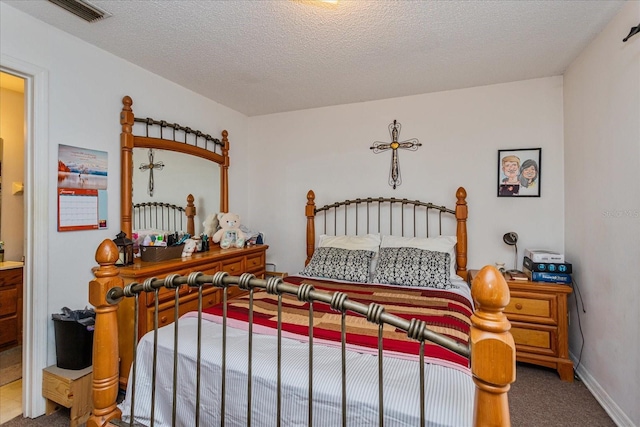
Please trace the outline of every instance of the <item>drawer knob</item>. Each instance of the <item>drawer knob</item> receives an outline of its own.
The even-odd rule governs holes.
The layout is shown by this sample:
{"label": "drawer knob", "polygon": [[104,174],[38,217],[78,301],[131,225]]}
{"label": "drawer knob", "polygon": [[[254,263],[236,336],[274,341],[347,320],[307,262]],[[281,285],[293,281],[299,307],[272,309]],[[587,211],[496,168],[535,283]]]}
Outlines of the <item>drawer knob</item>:
{"label": "drawer knob", "polygon": [[516,303],[515,306],[516,309],[521,310],[523,308],[521,303]]}
{"label": "drawer knob", "polygon": [[162,316],[160,320],[160,322],[164,324],[165,323],[167,323],[167,318],[166,316]]}
{"label": "drawer knob", "polygon": [[214,300],[213,299],[209,299],[207,303],[208,305],[212,305],[214,304]]}

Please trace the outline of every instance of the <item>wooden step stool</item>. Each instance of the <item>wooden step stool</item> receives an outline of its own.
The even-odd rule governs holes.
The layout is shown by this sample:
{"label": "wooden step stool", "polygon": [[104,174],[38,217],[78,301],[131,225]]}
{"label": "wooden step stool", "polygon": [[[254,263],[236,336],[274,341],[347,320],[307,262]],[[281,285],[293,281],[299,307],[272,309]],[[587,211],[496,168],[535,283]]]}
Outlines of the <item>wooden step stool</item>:
{"label": "wooden step stool", "polygon": [[60,405],[70,409],[70,427],[76,427],[80,424],[85,423],[89,418],[92,408],[92,366],[79,370],[70,370],[59,368],[55,365],[43,369],[43,380],[42,393],[46,400],[46,416],[60,409]]}

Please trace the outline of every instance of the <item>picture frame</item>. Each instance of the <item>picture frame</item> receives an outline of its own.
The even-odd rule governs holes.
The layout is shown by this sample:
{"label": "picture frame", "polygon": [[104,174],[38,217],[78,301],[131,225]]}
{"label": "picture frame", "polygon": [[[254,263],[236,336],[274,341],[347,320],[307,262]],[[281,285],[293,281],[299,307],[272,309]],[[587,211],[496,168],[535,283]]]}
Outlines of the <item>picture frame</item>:
{"label": "picture frame", "polygon": [[526,148],[524,149],[499,149],[497,169],[498,174],[497,187],[497,197],[540,197],[541,193],[541,148]]}

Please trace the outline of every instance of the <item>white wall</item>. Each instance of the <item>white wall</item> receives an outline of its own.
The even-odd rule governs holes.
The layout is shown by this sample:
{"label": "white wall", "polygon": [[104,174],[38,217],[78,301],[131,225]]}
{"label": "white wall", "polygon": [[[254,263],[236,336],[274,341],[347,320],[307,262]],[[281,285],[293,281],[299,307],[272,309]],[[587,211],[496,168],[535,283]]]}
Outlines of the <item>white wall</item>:
{"label": "white wall", "polygon": [[[610,412],[620,409],[629,417],[617,413],[619,425],[640,425],[640,303],[637,268],[640,257],[640,182],[637,177],[640,166],[640,36],[636,36],[625,43],[621,41],[640,20],[640,2],[631,0],[574,62],[565,75],[565,168],[566,216],[565,234],[566,252],[576,265],[574,275],[583,297],[586,313],[580,312],[584,344],[581,365],[601,388],[592,391],[606,399],[613,399],[619,408],[607,408]],[[575,317],[576,307],[572,304],[572,319],[570,331],[570,351],[578,358],[583,340]]]}
{"label": "white wall", "polygon": [[[519,248],[531,247],[564,250],[562,77],[552,77],[519,82],[263,116],[249,118],[249,137],[250,145],[249,172],[250,227],[263,231],[269,246],[268,261],[276,263],[279,271],[299,272],[305,260],[305,207],[307,190],[314,189],[317,205],[356,197],[381,196],[407,197],[454,207],[456,189],[463,185],[468,192],[469,215],[469,248],[468,267],[475,268],[501,260],[512,267],[514,256],[513,248],[503,243],[502,236],[506,231],[516,231],[520,237]],[[498,149],[529,148],[542,147],[541,198],[497,198]],[[369,148],[374,141],[390,142],[387,126],[395,119],[403,125],[399,140],[418,138],[423,146],[416,152],[399,151],[403,183],[395,191],[387,184],[391,153],[373,154]],[[521,267],[522,249],[518,260]]]}
{"label": "white wall", "polygon": [[[119,120],[122,96],[129,95],[134,100],[133,111],[140,116],[168,120],[202,130],[214,136],[227,128],[231,144],[230,201],[232,208],[243,215],[247,210],[247,180],[243,165],[235,160],[247,157],[247,118],[243,115],[174,84],[35,19],[5,4],[0,2],[0,48],[2,54],[47,70],[49,77],[49,148],[48,173],[50,177],[48,260],[37,260],[47,270],[48,284],[36,284],[47,291],[49,313],[59,312],[62,307],[81,308],[88,304],[88,287],[96,249],[100,242],[106,238],[113,238],[120,229],[120,127]],[[57,144],[65,144],[108,152],[109,170],[108,185],[109,197],[108,230],[96,231],[57,232],[56,206]],[[55,351],[52,322],[49,320],[47,345],[50,364],[55,363]]]}
{"label": "white wall", "polygon": [[8,261],[21,261],[24,254],[24,193],[12,194],[12,183],[22,183],[24,179],[24,97],[21,93],[0,87],[0,136],[3,140],[2,173],[2,200],[1,207],[2,211],[0,229],[0,240],[5,241],[5,248],[4,259]]}

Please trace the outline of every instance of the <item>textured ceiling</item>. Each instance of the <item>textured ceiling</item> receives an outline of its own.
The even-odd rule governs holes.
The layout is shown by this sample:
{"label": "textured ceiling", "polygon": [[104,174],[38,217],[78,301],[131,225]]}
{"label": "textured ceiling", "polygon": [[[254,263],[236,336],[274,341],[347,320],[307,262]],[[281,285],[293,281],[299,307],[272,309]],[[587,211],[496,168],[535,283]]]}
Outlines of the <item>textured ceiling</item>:
{"label": "textured ceiling", "polygon": [[113,16],[94,23],[88,23],[45,0],[29,1],[1,1],[103,49],[231,108],[250,116],[381,99],[556,75],[560,75],[617,12],[624,2],[615,0],[471,1],[437,1],[341,0],[336,6],[306,0],[162,1],[90,1]]}

